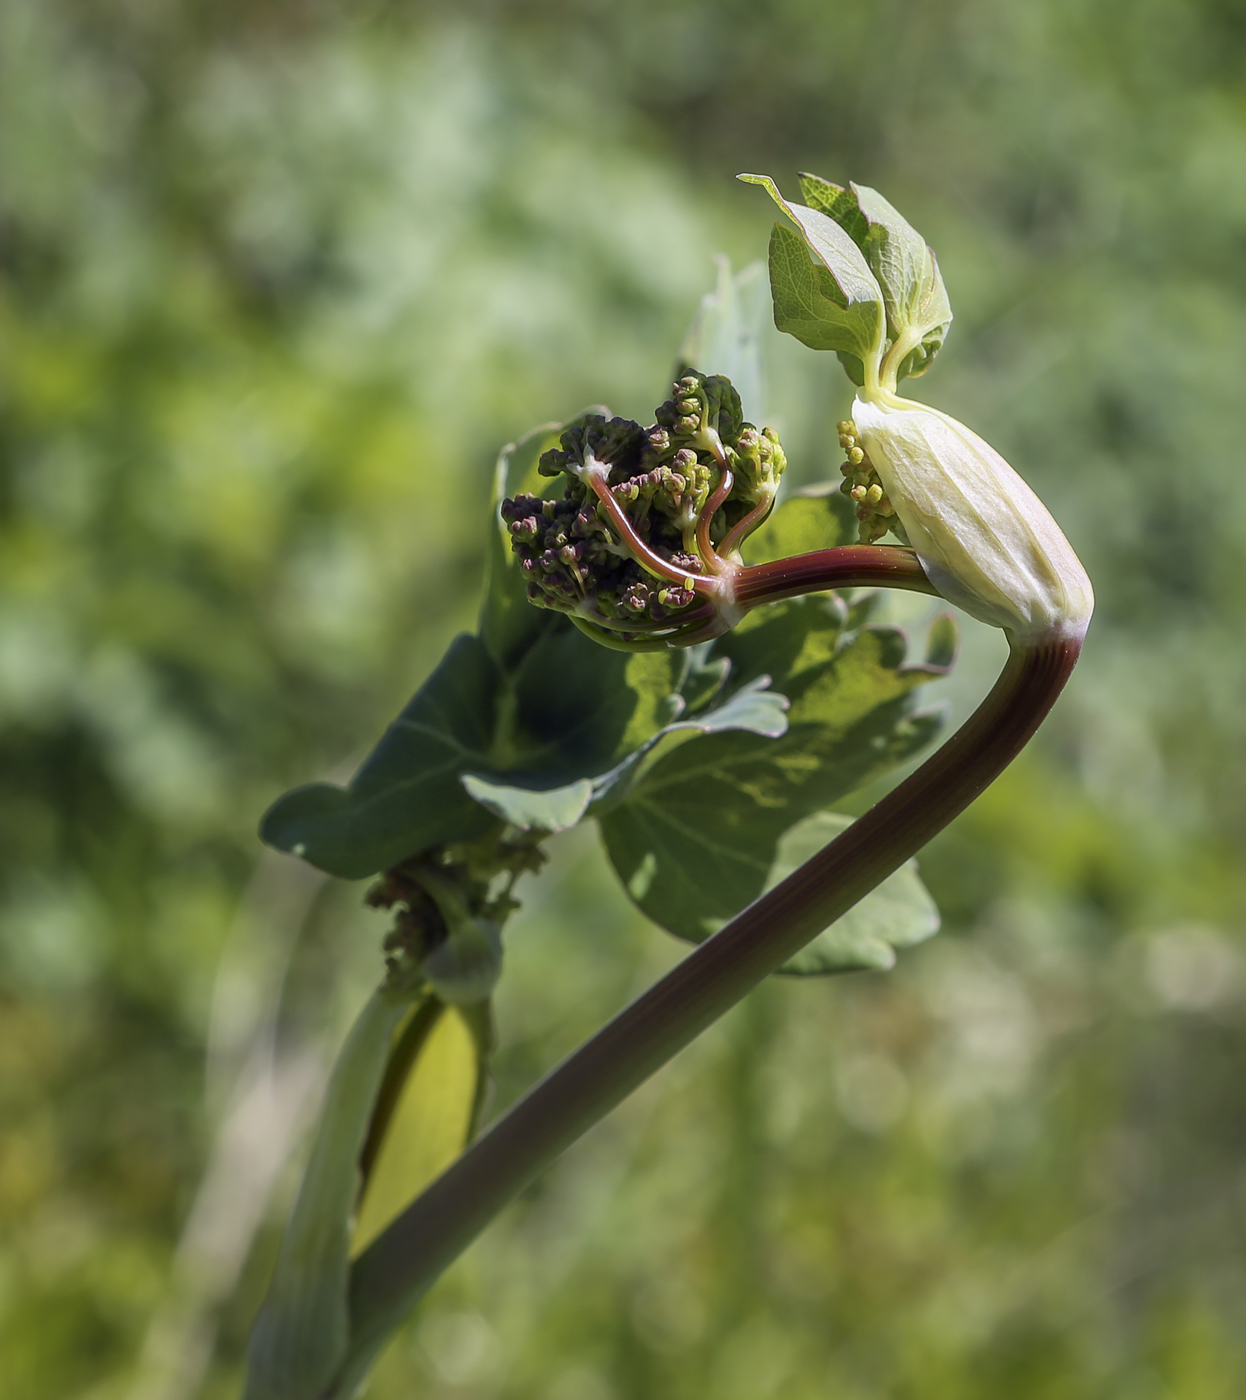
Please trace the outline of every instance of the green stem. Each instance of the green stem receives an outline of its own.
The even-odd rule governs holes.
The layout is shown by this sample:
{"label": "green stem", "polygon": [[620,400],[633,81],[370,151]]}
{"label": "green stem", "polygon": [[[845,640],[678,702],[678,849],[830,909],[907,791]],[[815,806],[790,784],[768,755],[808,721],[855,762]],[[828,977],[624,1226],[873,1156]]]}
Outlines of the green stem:
{"label": "green stem", "polygon": [[1029,740],[1063,688],[1080,652],[1080,639],[1054,639],[1022,649],[1014,647],[996,685],[967,723],[916,771],[818,854],[707,940],[552,1072],[482,1135],[356,1259],[350,1273],[351,1354],[330,1396],[349,1396],[390,1334],[441,1273],[512,1199],[564,1150],[760,982],[909,858],[975,799]]}

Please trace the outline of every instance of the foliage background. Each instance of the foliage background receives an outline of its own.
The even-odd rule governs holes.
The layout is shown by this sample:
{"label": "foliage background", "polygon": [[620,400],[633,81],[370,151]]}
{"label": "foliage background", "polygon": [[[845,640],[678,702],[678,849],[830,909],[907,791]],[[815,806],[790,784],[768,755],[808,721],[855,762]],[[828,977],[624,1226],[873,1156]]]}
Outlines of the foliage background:
{"label": "foliage background", "polygon": [[[741,263],[762,253],[772,211],[734,173],[808,169],[881,187],[938,249],[958,319],[925,393],[978,428],[1036,483],[1091,569],[1101,602],[1085,663],[1037,747],[923,858],[947,930],[888,975],[764,988],[562,1162],[454,1269],[383,1364],[373,1395],[561,1400],[974,1397],[1225,1400],[1246,1389],[1246,1181],[1243,706],[1246,564],[1241,374],[1246,358],[1246,10],[1232,0],[687,0],[374,3],[11,0],[0,9],[0,340],[4,455],[0,491],[0,1095],[1,1371],[12,1400],[176,1400],[231,1395],[320,1068],[374,974],[381,919],[257,846],[254,819],[280,789],[353,763],[475,610],[489,466],[499,443],[594,400],[644,415],[720,249]],[[592,839],[569,838],[515,929],[501,1010],[500,1102],[678,954],[607,885]],[[847,384],[795,347],[777,346],[772,395],[801,478],[824,475]],[[999,659],[995,640],[972,629],[949,703],[962,714]]]}

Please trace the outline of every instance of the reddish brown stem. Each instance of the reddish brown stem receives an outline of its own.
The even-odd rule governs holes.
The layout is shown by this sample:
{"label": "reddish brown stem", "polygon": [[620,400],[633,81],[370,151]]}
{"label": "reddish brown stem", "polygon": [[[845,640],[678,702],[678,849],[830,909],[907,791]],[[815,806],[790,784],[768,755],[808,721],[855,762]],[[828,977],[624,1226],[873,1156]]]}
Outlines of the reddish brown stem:
{"label": "reddish brown stem", "polygon": [[898,588],[938,596],[938,591],[926,576],[914,551],[908,547],[879,545],[849,545],[822,550],[743,568],[734,577],[734,595],[736,603],[747,610],[764,602],[776,601],[823,589],[865,586]]}
{"label": "reddish brown stem", "polygon": [[772,498],[764,498],[731,528],[719,544],[718,551],[720,556],[728,556],[738,549],[742,542],[762,520],[770,509],[772,504]]}
{"label": "reddish brown stem", "polygon": [[710,529],[713,518],[730,493],[734,480],[732,472],[724,465],[720,470],[720,479],[717,486],[707,499],[698,517],[696,531],[697,551],[702,561],[711,567],[717,558],[710,537]]}
{"label": "reddish brown stem", "polygon": [[925,763],[818,854],[711,937],[560,1065],[494,1124],[358,1257],[351,1272],[351,1355],[332,1395],[348,1395],[388,1336],[422,1293],[511,1199],[565,1149],[741,998],[902,864],[964,809],[999,774],[1032,736],[1064,686],[1080,652],[1080,639],[1055,639],[1012,652],[999,680],[970,720]]}
{"label": "reddish brown stem", "polygon": [[[651,573],[668,581],[682,587],[689,575],[654,552],[639,536],[627,516],[613,496],[604,476],[599,472],[586,472],[583,477],[605,507],[610,519],[621,539],[632,552],[636,562]],[[707,579],[694,579],[694,588],[699,592],[711,592],[715,590],[705,587],[711,581]]]}

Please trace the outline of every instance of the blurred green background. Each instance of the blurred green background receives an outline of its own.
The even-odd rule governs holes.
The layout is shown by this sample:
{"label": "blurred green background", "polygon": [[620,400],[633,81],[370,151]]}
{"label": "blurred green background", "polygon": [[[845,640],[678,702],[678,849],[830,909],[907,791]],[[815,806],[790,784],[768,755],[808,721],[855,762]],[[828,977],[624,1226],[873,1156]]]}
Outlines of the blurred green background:
{"label": "blurred green background", "polygon": [[[562,1161],[455,1267],[384,1361],[371,1393],[386,1400],[827,1400],[1226,1400],[1246,1394],[1246,873],[1246,645],[1246,7],[1238,0],[574,0],[334,3],[330,0],[6,0],[0,8],[0,772],[0,1370],[7,1400],[184,1400],[232,1396],[323,1066],[375,974],[384,918],[255,841],[258,814],[287,785],[349,770],[476,607],[490,466],[499,444],[599,399],[640,417],[662,396],[675,347],[722,250],[740,263],[763,254],[773,210],[733,174],[762,169],[793,191],[798,168],[878,186],[937,248],[958,317],[946,351],[916,391],[980,429],[1037,485],[1089,567],[1101,602],[1082,669],[1034,749],[923,857],[947,928],[888,975],[767,985]],[[567,838],[514,925],[500,1010],[502,1103],[679,953],[627,908],[587,833]],[[771,399],[800,480],[833,471],[848,381],[801,347],[775,343]],[[990,681],[998,640],[967,625],[964,664],[944,693],[959,716]]]}

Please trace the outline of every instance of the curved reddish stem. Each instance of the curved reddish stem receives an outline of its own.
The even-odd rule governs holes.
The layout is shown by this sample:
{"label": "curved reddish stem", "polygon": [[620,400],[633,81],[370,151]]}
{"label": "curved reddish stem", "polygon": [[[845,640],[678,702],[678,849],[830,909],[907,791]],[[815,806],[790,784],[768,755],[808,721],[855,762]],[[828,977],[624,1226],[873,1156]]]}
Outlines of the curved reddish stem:
{"label": "curved reddish stem", "polygon": [[734,482],[733,473],[725,465],[720,468],[720,479],[718,485],[706,500],[698,517],[696,531],[697,550],[701,560],[712,567],[717,558],[710,537],[710,529],[713,518],[730,493]]}
{"label": "curved reddish stem", "polygon": [[940,596],[924,572],[915,552],[908,547],[883,545],[848,545],[817,551],[740,569],[734,577],[734,595],[736,603],[747,610],[764,602],[776,601],[823,589],[863,586],[890,587]]}
{"label": "curved reddish stem", "polygon": [[718,546],[718,555],[728,556],[737,549],[743,541],[762,520],[773,504],[773,498],[762,500],[730,529]]}
{"label": "curved reddish stem", "polygon": [[612,523],[623,541],[632,552],[636,562],[651,573],[681,587],[690,576],[694,581],[694,592],[709,593],[715,591],[709,579],[688,574],[657,554],[640,538],[631,522],[612,494],[604,476],[599,472],[589,471],[582,476],[605,507]]}
{"label": "curved reddish stem", "polygon": [[331,1394],[348,1395],[388,1336],[418,1298],[503,1207],[557,1156],[735,1003],[908,859],[973,801],[1027,743],[1060,693],[1080,654],[1081,640],[1060,638],[1013,651],[996,685],[966,724],[918,769],[819,853],[708,939],[547,1076],[482,1135],[355,1260],[351,1273],[351,1355]]}

